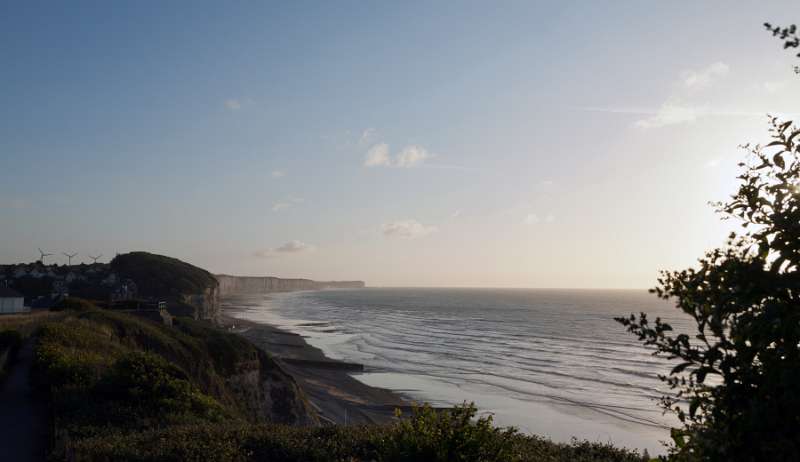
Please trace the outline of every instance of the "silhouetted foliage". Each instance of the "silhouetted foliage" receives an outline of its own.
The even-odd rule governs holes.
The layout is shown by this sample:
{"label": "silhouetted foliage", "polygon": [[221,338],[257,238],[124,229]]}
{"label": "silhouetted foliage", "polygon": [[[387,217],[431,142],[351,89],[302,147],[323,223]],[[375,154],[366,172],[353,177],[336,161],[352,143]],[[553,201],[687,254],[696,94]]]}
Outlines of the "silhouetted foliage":
{"label": "silhouetted foliage", "polygon": [[[782,28],[779,26],[773,26],[769,23],[763,23],[767,30],[771,32],[773,36],[778,38],[784,42],[784,49],[795,48],[800,48],[800,38],[797,34],[797,26],[793,24],[788,27]],[[800,66],[795,66],[794,71],[800,75]],[[796,56],[800,59],[800,51]]]}
{"label": "silhouetted foliage", "polygon": [[676,393],[661,400],[665,409],[675,412],[685,427],[673,430],[672,456],[678,460],[800,460],[800,395],[796,392],[800,379],[800,191],[800,128],[771,117],[771,142],[764,146],[743,146],[749,153],[748,161],[738,164],[743,169],[738,190],[728,202],[714,204],[720,214],[742,221],[743,234],[731,233],[725,247],[708,252],[699,262],[699,268],[663,273],[655,292],[660,298],[676,300],[678,308],[697,322],[697,332],[693,338],[684,333],[674,335],[670,325],[657,319],[652,324],[645,314],[618,319],[647,346],[655,348],[654,354],[681,361],[663,379]]}

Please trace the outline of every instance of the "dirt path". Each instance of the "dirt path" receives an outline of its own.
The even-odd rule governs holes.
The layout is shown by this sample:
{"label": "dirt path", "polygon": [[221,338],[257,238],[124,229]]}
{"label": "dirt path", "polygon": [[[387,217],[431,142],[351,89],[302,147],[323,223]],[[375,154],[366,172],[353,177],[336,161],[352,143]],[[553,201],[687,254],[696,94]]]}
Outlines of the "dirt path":
{"label": "dirt path", "polygon": [[19,351],[17,362],[12,367],[10,374],[4,382],[0,383],[0,459],[10,461],[26,462],[33,461],[44,461],[47,443],[47,410],[45,404],[36,398],[33,394],[29,379],[33,356],[33,342],[29,339]]}

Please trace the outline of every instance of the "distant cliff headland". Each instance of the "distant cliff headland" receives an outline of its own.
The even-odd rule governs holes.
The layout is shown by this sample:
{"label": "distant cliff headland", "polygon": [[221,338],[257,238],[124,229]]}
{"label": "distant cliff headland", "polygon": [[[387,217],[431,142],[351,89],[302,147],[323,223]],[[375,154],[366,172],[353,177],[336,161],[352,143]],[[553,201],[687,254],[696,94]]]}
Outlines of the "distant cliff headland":
{"label": "distant cliff headland", "polygon": [[24,296],[26,305],[35,308],[50,308],[66,297],[75,297],[94,301],[104,305],[117,305],[135,301],[147,303],[164,302],[169,312],[176,316],[187,316],[197,320],[217,321],[219,313],[219,284],[212,274],[203,269],[170,257],[143,252],[131,252],[117,255],[110,263],[101,263],[70,265],[45,264],[40,261],[24,264],[0,265],[0,285],[14,289]]}
{"label": "distant cliff headland", "polygon": [[174,316],[185,316],[198,320],[219,321],[220,311],[219,297],[224,295],[330,289],[335,288],[361,288],[365,286],[364,281],[317,281],[296,278],[258,277],[223,275],[214,275],[203,269],[171,257],[142,252],[132,252],[118,255],[109,263],[66,265],[45,264],[39,261],[25,264],[0,265],[0,286],[14,289],[24,296],[26,305],[35,308],[50,308],[66,297],[74,297],[92,300],[101,304],[120,305],[133,301],[155,304],[163,302],[168,312]]}
{"label": "distant cliff headland", "polygon": [[361,288],[365,287],[365,281],[315,281],[307,279],[299,279],[297,278],[287,279],[275,277],[239,276],[220,274],[215,276],[219,284],[219,289],[220,295],[225,295],[241,293],[246,293],[251,294],[255,293],[284,292],[304,290],[317,290],[339,288]]}

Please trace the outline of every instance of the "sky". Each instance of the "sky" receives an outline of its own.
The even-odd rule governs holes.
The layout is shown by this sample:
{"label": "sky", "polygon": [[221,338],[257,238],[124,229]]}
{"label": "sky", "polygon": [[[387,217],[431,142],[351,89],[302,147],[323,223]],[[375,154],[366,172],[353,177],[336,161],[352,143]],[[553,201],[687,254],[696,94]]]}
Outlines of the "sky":
{"label": "sky", "polygon": [[791,71],[797,60],[763,29],[764,20],[783,25],[800,22],[800,6],[796,1],[750,2],[694,1],[412,2],[51,2],[19,1],[0,4],[0,263],[38,260],[38,248],[57,254],[52,261],[66,263],[61,252],[80,253],[74,261],[89,261],[87,256],[143,250],[174,256],[217,273],[364,280],[371,286],[438,286],[592,288],[645,288],[654,286],[659,270],[689,268],[703,252],[720,245],[735,223],[721,221],[708,202],[725,199],[736,187],[737,164],[745,154],[737,145],[767,140],[767,113],[793,117],[800,101],[800,78]]}

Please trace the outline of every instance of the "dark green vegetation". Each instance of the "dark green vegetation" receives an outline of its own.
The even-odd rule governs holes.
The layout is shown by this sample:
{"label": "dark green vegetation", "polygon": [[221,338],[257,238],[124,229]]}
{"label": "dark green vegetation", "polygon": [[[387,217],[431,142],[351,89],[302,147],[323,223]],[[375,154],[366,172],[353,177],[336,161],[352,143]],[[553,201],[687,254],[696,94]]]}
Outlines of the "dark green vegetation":
{"label": "dark green vegetation", "polygon": [[[121,313],[98,309],[88,302],[68,300],[64,317],[57,322],[45,322],[38,331],[34,375],[35,384],[52,403],[54,418],[54,458],[61,459],[73,451],[73,447],[88,438],[123,438],[126,433],[178,425],[269,421],[291,423],[307,423],[314,418],[297,386],[270,358],[243,339],[217,330],[209,325],[186,318],[179,319],[175,327],[164,326]],[[266,388],[271,391],[271,398],[280,404],[266,407],[258,393]]]}
{"label": "dark green vegetation", "polygon": [[159,296],[163,297],[202,293],[209,288],[217,287],[217,280],[207,271],[174,258],[143,252],[132,252],[118,255],[110,263],[112,269],[124,278],[129,278],[135,281],[142,296]]}
{"label": "dark green vegetation", "polygon": [[[743,146],[750,153],[747,161],[740,163],[739,189],[728,202],[714,204],[725,218],[737,220],[745,230],[741,234],[731,233],[725,247],[708,252],[699,262],[699,268],[663,273],[654,292],[661,298],[675,300],[678,308],[696,321],[697,331],[692,338],[685,333],[673,335],[671,326],[658,319],[651,323],[645,314],[617,319],[647,345],[656,349],[654,354],[681,361],[663,379],[676,394],[662,398],[664,409],[677,413],[685,427],[673,430],[672,459],[726,461],[800,460],[800,282],[800,130],[791,123],[771,118],[771,141],[765,146]],[[784,32],[784,39],[795,33],[793,27]]]}
{"label": "dark green vegetation", "polygon": [[[409,417],[389,426],[319,426],[294,383],[269,357],[242,338],[217,329],[204,322],[178,318],[173,328],[117,312],[98,309],[86,301],[69,300],[57,319],[44,321],[36,334],[35,384],[53,407],[54,429],[52,460],[99,461],[368,461],[642,461],[637,454],[598,443],[557,444],[541,438],[495,428],[489,418],[475,419],[475,407],[466,406],[439,413],[426,406]],[[273,386],[271,413],[254,412],[253,388],[247,389],[254,364],[260,364],[261,386]]]}
{"label": "dark green vegetation", "polygon": [[428,408],[421,408],[409,419],[400,424],[377,426],[292,427],[284,425],[203,424],[174,426],[166,429],[141,431],[114,438],[102,436],[82,440],[75,447],[76,460],[169,461],[263,461],[300,462],[364,461],[424,462],[481,461],[493,462],[524,461],[558,462],[621,461],[641,462],[645,459],[635,454],[606,445],[594,443],[557,444],[535,436],[526,436],[493,428],[490,421],[472,421],[476,410],[471,406],[463,406],[448,412],[435,412]]}

